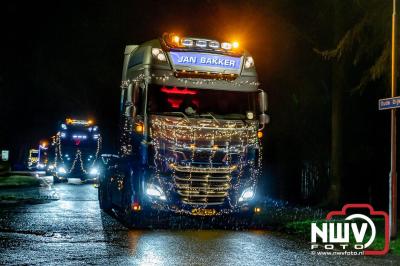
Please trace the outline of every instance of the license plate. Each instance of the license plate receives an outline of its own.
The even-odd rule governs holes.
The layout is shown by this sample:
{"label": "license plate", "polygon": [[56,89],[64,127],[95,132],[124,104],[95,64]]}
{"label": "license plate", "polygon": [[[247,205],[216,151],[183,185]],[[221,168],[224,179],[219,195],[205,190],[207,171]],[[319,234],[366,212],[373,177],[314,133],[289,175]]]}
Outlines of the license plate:
{"label": "license plate", "polygon": [[218,212],[214,209],[206,209],[196,208],[191,210],[192,215],[209,216],[215,215]]}

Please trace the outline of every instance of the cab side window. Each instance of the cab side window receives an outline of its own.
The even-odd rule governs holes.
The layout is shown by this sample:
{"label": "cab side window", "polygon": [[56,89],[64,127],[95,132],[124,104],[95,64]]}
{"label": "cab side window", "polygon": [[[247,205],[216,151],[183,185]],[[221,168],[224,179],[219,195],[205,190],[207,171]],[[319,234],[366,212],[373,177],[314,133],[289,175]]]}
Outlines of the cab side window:
{"label": "cab side window", "polygon": [[137,115],[142,116],[143,114],[143,106],[142,101],[143,103],[142,96],[142,91],[143,91],[139,83],[135,83],[133,86],[132,99],[132,106],[133,104],[132,112],[132,116],[134,119]]}

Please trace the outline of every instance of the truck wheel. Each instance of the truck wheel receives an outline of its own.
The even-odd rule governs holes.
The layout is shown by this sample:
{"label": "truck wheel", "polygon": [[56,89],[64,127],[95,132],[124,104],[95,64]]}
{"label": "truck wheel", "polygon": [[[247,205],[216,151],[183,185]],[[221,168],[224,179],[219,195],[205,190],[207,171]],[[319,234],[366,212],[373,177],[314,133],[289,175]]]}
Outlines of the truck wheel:
{"label": "truck wheel", "polygon": [[59,183],[65,182],[56,175],[53,175],[53,182],[54,184]]}
{"label": "truck wheel", "polygon": [[126,227],[130,229],[164,229],[168,228],[169,224],[168,220],[164,217],[163,217],[156,212],[136,212],[129,210],[125,212],[123,218],[123,222]]}
{"label": "truck wheel", "polygon": [[111,211],[112,207],[111,200],[109,192],[108,187],[103,180],[103,178],[101,178],[99,183],[98,192],[98,196],[100,208],[106,212],[107,212]]}

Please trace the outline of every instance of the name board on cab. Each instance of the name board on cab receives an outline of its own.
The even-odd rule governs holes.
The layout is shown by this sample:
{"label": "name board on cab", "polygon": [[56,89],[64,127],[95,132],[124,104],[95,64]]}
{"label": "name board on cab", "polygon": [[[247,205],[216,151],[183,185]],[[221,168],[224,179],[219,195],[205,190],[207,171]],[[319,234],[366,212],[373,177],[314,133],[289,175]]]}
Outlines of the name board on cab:
{"label": "name board on cab", "polygon": [[194,66],[215,67],[229,69],[240,70],[241,57],[235,57],[223,55],[209,54],[200,53],[186,52],[170,52],[171,57],[174,65],[187,66]]}

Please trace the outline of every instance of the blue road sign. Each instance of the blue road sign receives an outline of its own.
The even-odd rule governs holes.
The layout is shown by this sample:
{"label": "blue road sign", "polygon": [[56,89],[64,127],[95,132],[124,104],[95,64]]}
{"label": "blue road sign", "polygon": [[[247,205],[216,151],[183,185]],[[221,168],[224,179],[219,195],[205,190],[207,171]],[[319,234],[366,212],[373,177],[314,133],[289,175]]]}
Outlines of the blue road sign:
{"label": "blue road sign", "polygon": [[379,101],[379,110],[384,110],[391,109],[400,108],[400,97],[393,97],[395,98],[391,98],[381,99]]}

